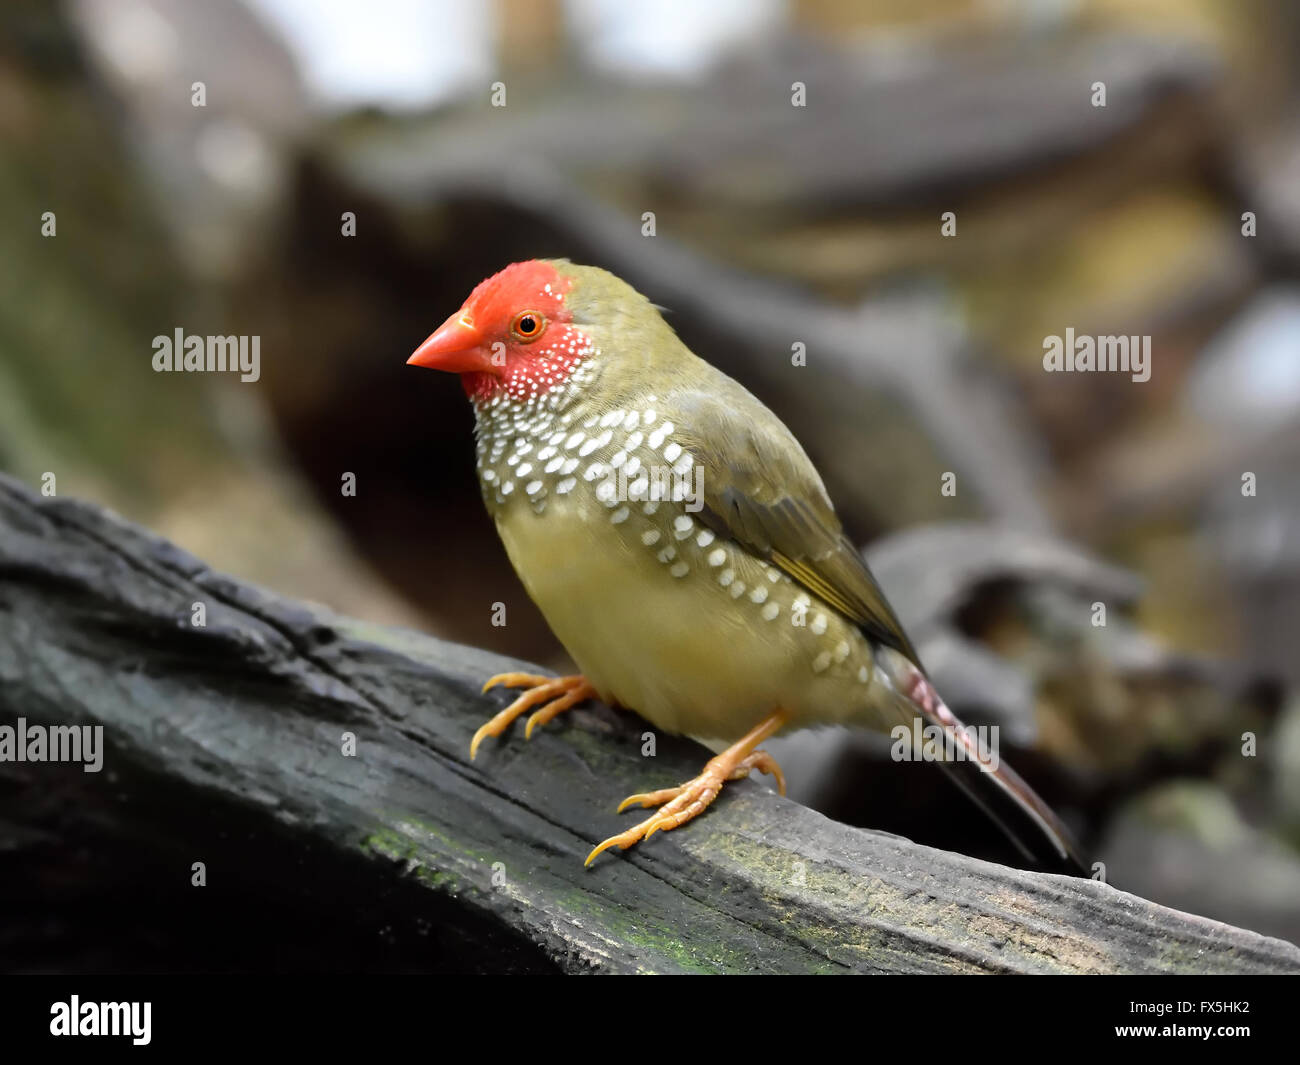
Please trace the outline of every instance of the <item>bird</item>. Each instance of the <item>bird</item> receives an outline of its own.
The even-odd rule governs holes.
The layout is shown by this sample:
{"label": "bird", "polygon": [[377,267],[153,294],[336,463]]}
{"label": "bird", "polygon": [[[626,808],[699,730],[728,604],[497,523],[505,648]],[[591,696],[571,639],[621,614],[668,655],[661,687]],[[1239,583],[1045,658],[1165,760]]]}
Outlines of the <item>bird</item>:
{"label": "bird", "polygon": [[715,752],[697,777],[674,787],[630,795],[617,808],[654,809],[647,818],[595,846],[585,861],[684,825],[708,808],[727,784],[760,770],[785,794],[783,770],[761,745],[772,736],[805,728],[840,725],[884,732],[920,724],[951,744],[942,764],[1032,860],[1041,856],[1076,871],[1086,867],[1072,836],[1050,807],[1005,763],[979,744],[939,697],[895,612],[841,523],[815,465],[783,422],[746,388],[688,349],[652,302],[613,272],[559,258],[515,262],[479,283],[455,312],[414,350],[408,364],[457,374],[475,413],[476,471],[482,495],[516,575],[581,673],[560,678],[514,671],[487,678],[483,691],[499,686],[521,692],[472,737],[470,755],[529,712],[525,737],[580,702],[595,698],[639,714],[664,733],[693,737]]}

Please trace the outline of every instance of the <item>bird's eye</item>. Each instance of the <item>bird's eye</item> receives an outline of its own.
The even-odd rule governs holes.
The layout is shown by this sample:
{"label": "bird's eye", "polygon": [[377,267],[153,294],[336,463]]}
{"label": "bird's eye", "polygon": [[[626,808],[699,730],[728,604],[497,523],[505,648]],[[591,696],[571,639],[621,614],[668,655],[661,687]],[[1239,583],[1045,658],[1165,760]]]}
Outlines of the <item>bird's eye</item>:
{"label": "bird's eye", "polygon": [[545,326],[545,319],[540,313],[532,311],[524,311],[517,314],[510,329],[516,339],[526,342],[536,339],[541,333]]}

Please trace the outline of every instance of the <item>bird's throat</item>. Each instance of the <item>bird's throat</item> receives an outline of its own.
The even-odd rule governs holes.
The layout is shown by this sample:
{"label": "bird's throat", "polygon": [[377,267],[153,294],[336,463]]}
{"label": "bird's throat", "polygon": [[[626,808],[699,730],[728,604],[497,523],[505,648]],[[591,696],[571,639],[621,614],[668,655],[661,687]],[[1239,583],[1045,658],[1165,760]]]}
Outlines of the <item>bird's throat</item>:
{"label": "bird's throat", "polygon": [[557,448],[551,438],[568,438],[587,417],[590,389],[599,375],[599,352],[592,348],[563,363],[534,362],[526,372],[521,371],[474,388],[465,383],[476,413],[477,473],[490,512],[525,497],[540,508],[546,495],[545,487],[564,480],[570,473],[553,463]]}

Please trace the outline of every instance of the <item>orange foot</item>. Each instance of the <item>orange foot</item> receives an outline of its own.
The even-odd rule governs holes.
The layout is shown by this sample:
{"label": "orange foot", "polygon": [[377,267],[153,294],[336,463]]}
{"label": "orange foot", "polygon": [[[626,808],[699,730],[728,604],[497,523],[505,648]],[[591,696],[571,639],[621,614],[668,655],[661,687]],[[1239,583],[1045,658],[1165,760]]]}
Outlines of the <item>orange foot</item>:
{"label": "orange foot", "polygon": [[619,805],[619,813],[633,805],[662,807],[655,814],[627,831],[606,840],[592,851],[584,864],[589,866],[600,853],[616,845],[622,851],[661,830],[667,831],[686,823],[704,811],[715,799],[726,781],[745,779],[754,768],[774,776],[781,794],[785,794],[785,781],[780,767],[769,754],[754,749],[785,725],[785,715],[779,712],[764,721],[731,747],[709,760],[700,776],[679,786],[630,796]]}
{"label": "orange foot", "polygon": [[530,738],[535,727],[544,724],[579,702],[598,695],[583,676],[551,677],[522,673],[503,673],[490,678],[483,687],[483,693],[499,684],[511,688],[525,688],[529,689],[477,730],[471,742],[470,755],[473,761],[480,743],[487,736],[499,737],[516,718],[539,703],[544,705],[530,716],[525,729],[525,739]]}

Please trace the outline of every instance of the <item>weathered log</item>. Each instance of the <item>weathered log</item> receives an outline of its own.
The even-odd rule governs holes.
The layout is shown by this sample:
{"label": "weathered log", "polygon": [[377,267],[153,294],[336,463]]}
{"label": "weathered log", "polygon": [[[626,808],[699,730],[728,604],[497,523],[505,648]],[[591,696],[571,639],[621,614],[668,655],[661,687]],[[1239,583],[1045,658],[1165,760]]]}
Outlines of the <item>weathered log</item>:
{"label": "weathered log", "polygon": [[[751,782],[735,785],[696,823],[583,869],[587,849],[621,825],[611,808],[622,795],[694,775],[703,753],[691,743],[660,737],[655,759],[641,758],[643,722],[601,707],[575,711],[525,742],[518,727],[468,761],[468,737],[500,699],[477,690],[484,676],[520,665],[477,650],[330,615],[214,573],[180,549],[85,503],[43,498],[0,475],[0,718],[5,723],[103,725],[107,746],[102,774],[32,763],[0,762],[10,856],[0,890],[8,902],[32,893],[25,862],[79,869],[87,904],[108,880],[147,895],[154,876],[188,882],[191,863],[214,853],[211,879],[252,883],[263,908],[342,911],[383,898],[389,914],[435,924],[427,957],[406,962],[438,968],[749,972],[1297,972],[1300,948],[1150,903],[1098,882],[1013,870],[832,822]],[[123,846],[167,838],[163,868],[104,868],[77,857],[68,835],[92,822],[98,837]],[[0,947],[23,941],[8,904],[0,908]],[[190,916],[196,935],[206,915],[196,902]],[[342,754],[346,733],[356,736],[356,756]],[[206,625],[193,625],[195,603],[204,604]]]}

